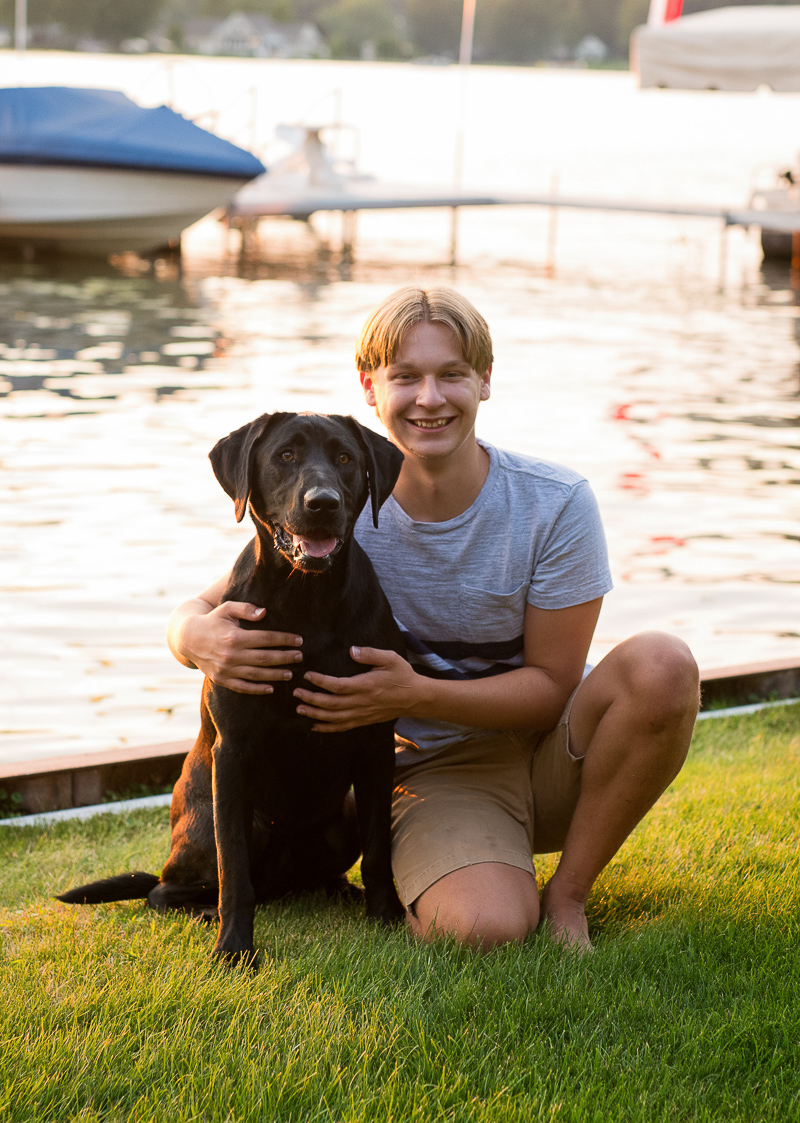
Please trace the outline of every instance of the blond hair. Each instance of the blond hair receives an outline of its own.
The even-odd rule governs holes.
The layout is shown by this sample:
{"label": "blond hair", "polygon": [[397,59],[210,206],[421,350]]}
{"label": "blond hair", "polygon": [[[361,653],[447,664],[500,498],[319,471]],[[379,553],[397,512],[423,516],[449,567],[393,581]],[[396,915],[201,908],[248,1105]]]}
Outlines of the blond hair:
{"label": "blond hair", "polygon": [[362,329],[356,345],[356,361],[359,370],[369,373],[393,363],[403,337],[409,329],[419,323],[441,323],[451,329],[459,341],[464,360],[476,371],[482,374],[491,366],[493,359],[491,337],[487,323],[470,302],[455,290],[442,286],[425,289],[410,286],[394,291],[370,314]]}

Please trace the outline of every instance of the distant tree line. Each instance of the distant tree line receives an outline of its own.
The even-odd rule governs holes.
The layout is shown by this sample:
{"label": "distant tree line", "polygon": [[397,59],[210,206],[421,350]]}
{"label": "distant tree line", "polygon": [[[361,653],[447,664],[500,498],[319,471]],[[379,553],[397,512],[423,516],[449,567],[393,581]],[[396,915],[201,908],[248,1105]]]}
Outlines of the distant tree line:
{"label": "distant tree line", "polygon": [[[27,15],[29,26],[61,25],[67,33],[75,36],[107,40],[113,43],[146,34],[148,29],[157,24],[164,5],[164,0],[28,0]],[[9,28],[13,28],[15,13],[15,0],[0,0],[0,23]]]}
{"label": "distant tree line", "polygon": [[[235,11],[263,14],[283,22],[313,20],[322,28],[336,57],[361,57],[364,41],[372,42],[379,58],[397,58],[427,56],[456,57],[458,50],[463,0],[28,0],[28,25],[60,25],[74,38],[92,38],[116,45],[125,40],[156,34],[167,38],[182,50],[184,29],[189,20],[212,17],[223,18]],[[626,59],[631,29],[646,20],[650,0],[477,0],[474,47],[475,61],[527,64],[543,59],[569,57],[584,36],[593,35],[603,41],[612,59]],[[685,0],[684,13],[741,3],[756,3],[760,0]],[[0,0],[0,23],[13,27],[14,0]],[[770,0],[774,3],[794,3],[798,0]]]}

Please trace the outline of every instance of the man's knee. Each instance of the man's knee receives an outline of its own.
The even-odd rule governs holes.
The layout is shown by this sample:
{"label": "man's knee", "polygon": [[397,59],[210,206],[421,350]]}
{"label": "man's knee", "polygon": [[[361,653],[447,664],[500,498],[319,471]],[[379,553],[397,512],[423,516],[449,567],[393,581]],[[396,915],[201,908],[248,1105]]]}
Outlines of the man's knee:
{"label": "man's knee", "polygon": [[417,937],[430,941],[447,935],[455,938],[460,944],[485,951],[504,944],[524,942],[537,928],[539,917],[539,902],[535,879],[523,870],[498,863],[484,863],[458,870],[442,878],[415,901],[411,930]]}
{"label": "man's knee", "polygon": [[699,704],[699,670],[689,647],[678,637],[659,632],[643,632],[620,644],[615,652],[618,656],[618,673],[621,687],[627,695],[641,710],[652,724],[670,723],[688,716],[695,717]]}
{"label": "man's knee", "polygon": [[472,909],[456,910],[451,907],[439,907],[431,914],[425,909],[420,910],[412,929],[416,935],[428,942],[444,937],[452,937],[461,945],[484,951],[507,944],[522,944],[535,930],[535,926],[522,910],[512,910],[501,915],[491,914],[485,909]]}
{"label": "man's knee", "polygon": [[661,632],[643,632],[621,643],[610,652],[587,678],[578,691],[570,718],[571,750],[580,758],[587,753],[598,730],[609,725],[661,741],[663,735],[681,746],[684,756],[699,705],[699,671],[687,644],[676,637]]}
{"label": "man's knee", "polygon": [[670,716],[681,716],[689,711],[697,712],[700,701],[700,673],[691,651],[683,640],[662,632],[643,632],[630,640],[631,646],[628,668],[631,690],[651,707],[651,713],[663,713],[666,719]]}

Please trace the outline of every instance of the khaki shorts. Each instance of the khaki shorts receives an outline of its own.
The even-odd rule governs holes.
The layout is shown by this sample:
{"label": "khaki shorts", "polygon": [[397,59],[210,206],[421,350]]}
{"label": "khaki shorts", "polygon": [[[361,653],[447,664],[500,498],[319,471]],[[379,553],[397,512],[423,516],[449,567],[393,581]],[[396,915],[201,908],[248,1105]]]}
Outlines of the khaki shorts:
{"label": "khaki shorts", "polygon": [[488,862],[504,863],[535,873],[531,855],[561,850],[579,796],[582,760],[571,755],[569,747],[569,716],[574,692],[556,728],[545,733],[505,732],[470,738],[448,747],[442,753],[396,768],[393,804],[393,869],[399,895],[408,908],[421,894],[444,875],[470,865]]}

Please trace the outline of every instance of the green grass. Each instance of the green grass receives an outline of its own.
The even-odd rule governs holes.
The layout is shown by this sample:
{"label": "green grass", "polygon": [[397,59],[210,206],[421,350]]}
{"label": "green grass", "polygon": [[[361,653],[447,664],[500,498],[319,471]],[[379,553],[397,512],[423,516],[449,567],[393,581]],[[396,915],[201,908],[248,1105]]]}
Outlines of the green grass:
{"label": "green grass", "polygon": [[80,908],[53,903],[51,894],[79,881],[132,868],[157,870],[167,854],[168,828],[165,809],[22,830],[0,827],[0,902],[0,1119],[33,1121],[358,1120],[550,1121],[769,1120],[784,1123],[800,1118],[800,877],[798,869],[800,707],[700,723],[685,771],[599,880],[589,915],[596,954],[579,960],[539,938],[480,957],[448,944],[416,946],[402,930],[387,934],[367,926],[357,910],[316,898],[262,910],[257,918],[257,942],[266,957],[259,975],[213,968],[208,957],[214,932],[184,919],[153,916],[139,903]]}

